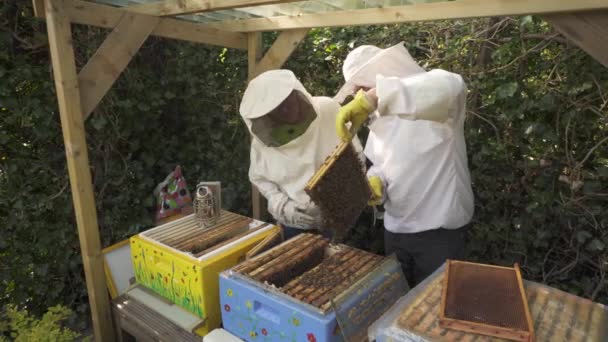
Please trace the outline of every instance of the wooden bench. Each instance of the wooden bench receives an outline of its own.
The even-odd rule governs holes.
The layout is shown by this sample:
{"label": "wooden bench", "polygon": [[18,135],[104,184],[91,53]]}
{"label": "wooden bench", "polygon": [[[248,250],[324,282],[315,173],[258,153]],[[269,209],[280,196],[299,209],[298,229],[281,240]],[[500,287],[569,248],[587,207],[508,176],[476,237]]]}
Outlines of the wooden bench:
{"label": "wooden bench", "polygon": [[112,301],[112,309],[116,328],[118,332],[117,340],[121,342],[129,337],[124,335],[124,331],[139,341],[165,341],[169,342],[180,341],[187,341],[198,342],[202,341],[202,337],[192,333],[186,330],[175,323],[155,310],[127,294],[123,294]]}

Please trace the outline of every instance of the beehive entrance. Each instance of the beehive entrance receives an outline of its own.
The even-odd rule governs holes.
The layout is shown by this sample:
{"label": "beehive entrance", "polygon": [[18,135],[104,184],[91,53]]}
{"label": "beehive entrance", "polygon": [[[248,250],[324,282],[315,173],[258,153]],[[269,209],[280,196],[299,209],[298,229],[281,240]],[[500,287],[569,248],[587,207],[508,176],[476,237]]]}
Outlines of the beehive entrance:
{"label": "beehive entrance", "polygon": [[323,311],[330,309],[330,300],[347,289],[351,285],[381,263],[382,257],[374,254],[344,246],[332,254],[328,253],[329,245],[328,241],[320,236],[311,234],[301,234],[296,237],[261,255],[245,262],[232,269],[255,280],[275,286],[278,290],[296,299],[319,308]]}
{"label": "beehive entrance", "polygon": [[193,254],[195,257],[199,257],[211,251],[221,247],[250,233],[249,225],[253,220],[247,217],[226,211],[222,211],[221,218],[213,225],[205,229],[201,228],[192,214],[187,218],[166,224],[149,232],[143,232],[143,236],[181,251]]}
{"label": "beehive entrance", "polygon": [[321,210],[322,228],[335,230],[338,237],[344,236],[349,229],[353,226],[370,199],[371,193],[361,162],[351,143],[342,143],[337,148],[324,162],[320,168],[306,185],[305,190],[312,200]]}

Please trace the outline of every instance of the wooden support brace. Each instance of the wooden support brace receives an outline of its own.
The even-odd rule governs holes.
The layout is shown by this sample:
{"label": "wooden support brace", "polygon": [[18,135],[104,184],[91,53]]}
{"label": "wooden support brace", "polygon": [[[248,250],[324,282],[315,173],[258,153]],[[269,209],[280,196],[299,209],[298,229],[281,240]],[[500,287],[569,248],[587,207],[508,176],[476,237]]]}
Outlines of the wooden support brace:
{"label": "wooden support brace", "polygon": [[543,18],[551,24],[558,31],[606,67],[608,67],[608,10],[599,10],[586,12],[556,14],[544,15]]}
{"label": "wooden support brace", "polygon": [[161,18],[127,13],[125,13],[118,24],[81,71],[78,78],[81,91],[82,113],[85,118],[92,112],[122,72],[150,34],[159,23]]}
{"label": "wooden support brace", "polygon": [[306,36],[310,29],[297,29],[282,32],[261,60],[256,67],[256,74],[260,74],[266,71],[282,67],[300,43]]}
{"label": "wooden support brace", "polygon": [[76,70],[69,13],[67,0],[46,0],[45,9],[50,51],[65,148],[73,202],[81,249],[90,307],[92,313],[93,327],[96,341],[111,341],[114,337],[110,306],[105,280],[103,259],[94,197],[85,134],[84,122],[81,108],[79,86]]}
{"label": "wooden support brace", "polygon": [[[234,32],[230,32],[217,28],[210,29],[202,24],[198,24],[190,22],[168,18],[162,18],[151,34],[156,36],[193,42],[214,45],[231,48],[242,49],[247,49],[247,38],[246,34]],[[117,26],[125,13],[124,9],[114,7],[95,3],[76,0],[70,0],[66,2],[66,10],[72,23],[80,24],[113,29]],[[40,8],[40,4],[45,0],[33,0],[34,8]],[[39,13],[35,11],[36,17],[41,17]]]}

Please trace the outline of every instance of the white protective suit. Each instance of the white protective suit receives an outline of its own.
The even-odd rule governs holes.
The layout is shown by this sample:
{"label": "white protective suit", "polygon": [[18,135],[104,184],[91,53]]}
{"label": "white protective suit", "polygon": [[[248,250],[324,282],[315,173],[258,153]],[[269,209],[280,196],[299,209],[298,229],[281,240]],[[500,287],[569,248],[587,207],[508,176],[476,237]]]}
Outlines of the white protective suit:
{"label": "white protective suit", "polygon": [[[244,94],[240,107],[240,113],[253,136],[251,148],[249,176],[250,180],[268,201],[268,211],[280,223],[293,227],[306,229],[319,227],[295,224],[289,217],[289,210],[295,206],[304,209],[307,214],[315,218],[315,224],[320,223],[320,213],[304,190],[306,184],[327,157],[340,142],[335,131],[335,120],[340,107],[336,101],[327,97],[312,97],[290,70],[273,70],[261,74],[250,82]],[[276,147],[267,146],[252,128],[252,120],[265,116],[285,100],[295,90],[304,94],[316,112],[316,117],[303,134],[286,144]],[[352,142],[358,152],[362,151],[361,143],[357,140]]]}
{"label": "white protective suit", "polygon": [[438,69],[426,72],[416,63],[401,43],[383,50],[372,46],[361,46],[349,54],[344,64],[345,85],[335,98],[340,101],[357,86],[375,87],[378,100],[377,110],[372,116],[369,135],[364,152],[373,164],[367,175],[380,177],[384,186],[383,193],[385,197],[385,228],[392,233],[414,233],[439,228],[460,228],[471,220],[474,210],[474,200],[468,167],[464,131],[466,87],[460,75]]}

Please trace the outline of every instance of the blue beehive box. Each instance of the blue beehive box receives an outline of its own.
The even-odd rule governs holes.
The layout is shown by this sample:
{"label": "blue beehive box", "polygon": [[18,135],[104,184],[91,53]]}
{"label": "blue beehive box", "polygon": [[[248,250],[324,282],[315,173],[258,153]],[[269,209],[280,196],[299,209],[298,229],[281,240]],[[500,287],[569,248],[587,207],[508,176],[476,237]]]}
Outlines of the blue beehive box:
{"label": "blue beehive box", "polygon": [[[366,336],[368,326],[390,307],[395,299],[406,293],[407,286],[399,265],[394,259],[374,256],[379,261],[362,276],[355,279],[347,277],[350,283],[341,287],[342,291],[334,296],[324,305],[315,305],[296,298],[283,289],[267,282],[262,282],[246,273],[238,271],[239,267],[220,273],[220,296],[223,326],[229,332],[247,341],[293,341],[316,342],[343,341],[345,336]],[[340,250],[347,249],[354,253],[355,249],[345,246],[331,245],[327,247],[326,258]],[[322,262],[305,272],[302,277],[324,266]],[[280,248],[292,242],[290,240],[274,248]],[[357,253],[371,255],[369,253],[357,250]]]}

